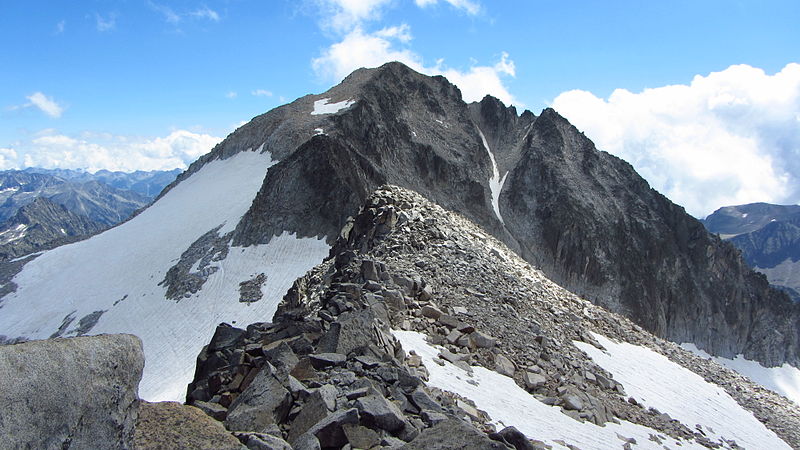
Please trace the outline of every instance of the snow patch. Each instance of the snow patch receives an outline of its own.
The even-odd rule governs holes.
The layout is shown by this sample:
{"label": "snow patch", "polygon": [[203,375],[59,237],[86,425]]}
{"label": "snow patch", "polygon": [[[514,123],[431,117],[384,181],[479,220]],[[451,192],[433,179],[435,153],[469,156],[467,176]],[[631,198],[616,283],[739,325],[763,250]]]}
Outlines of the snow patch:
{"label": "snow patch", "polygon": [[740,354],[734,360],[710,355],[692,343],[681,343],[681,347],[703,358],[711,359],[721,365],[737,372],[766,388],[778,393],[800,405],[800,370],[786,363],[782,366],[769,368],[762,365],[758,362],[746,359]]}
{"label": "snow patch", "polygon": [[356,102],[351,99],[335,103],[329,103],[330,99],[325,97],[324,99],[318,100],[314,102],[314,108],[310,115],[334,114],[344,109],[348,108]]}
{"label": "snow patch", "polygon": [[464,370],[448,362],[443,367],[433,361],[441,350],[427,343],[423,334],[417,332],[392,330],[393,334],[401,343],[405,351],[414,350],[422,359],[430,375],[428,384],[473,400],[478,408],[488,413],[495,425],[500,429],[506,426],[514,426],[527,436],[543,441],[555,448],[565,448],[555,441],[560,440],[583,449],[621,449],[625,438],[634,438],[637,442],[636,449],[663,449],[662,445],[650,440],[650,435],[657,435],[663,438],[663,444],[669,448],[705,448],[692,441],[677,441],[649,428],[624,421],[619,424],[608,423],[601,427],[588,422],[580,422],[563,414],[559,407],[545,405],[516,384],[513,379],[482,367],[473,366],[473,377],[469,376]]}
{"label": "snow patch", "polygon": [[[188,247],[202,235],[224,223],[219,234],[232,230],[249,208],[262,183],[268,168],[275,163],[268,153],[241,152],[228,159],[212,161],[183,181],[133,219],[86,240],[49,250],[27,264],[13,280],[19,287],[3,299],[3,313],[0,317],[0,334],[38,339],[47,338],[58,329],[64,317],[72,311],[80,318],[99,310],[107,310],[90,333],[132,333],[143,339],[146,362],[139,396],[148,401],[183,400],[187,383],[192,379],[197,353],[210,339],[217,324],[223,322],[246,324],[255,321],[270,320],[277,304],[293,281],[326,257],[329,249],[324,240],[285,235],[274,237],[269,244],[231,250],[226,260],[217,263],[221,268],[209,277],[201,291],[176,303],[165,298],[166,287],[157,285]],[[253,304],[239,303],[238,285],[256,270],[266,273],[265,298]],[[113,303],[126,296],[127,301]],[[74,331],[75,324],[65,334]]]}
{"label": "snow patch", "polygon": [[746,218],[748,215],[748,213],[742,213],[741,218]]}
{"label": "snow patch", "polygon": [[323,128],[315,128],[314,133],[315,131],[315,135],[318,135],[325,134]]}
{"label": "snow patch", "polygon": [[698,423],[708,438],[729,448],[722,439],[735,440],[737,444],[745,448],[790,449],[787,444],[755,418],[753,414],[743,408],[719,386],[705,381],[702,377],[648,348],[627,343],[618,343],[596,333],[591,333],[606,350],[604,351],[584,342],[573,341],[574,345],[581,349],[600,366],[612,374],[615,380],[623,385],[627,394],[646,407],[653,407],[679,421],[692,430]]}
{"label": "snow patch", "polygon": [[25,237],[28,226],[27,224],[19,224],[12,229],[7,230],[0,232],[0,244],[7,244],[23,238]]}
{"label": "snow patch", "polygon": [[507,171],[501,178],[498,169],[495,157],[489,146],[487,140],[479,127],[478,131],[484,147],[489,155],[492,165],[492,176],[489,181],[489,184],[492,198],[491,199],[493,209],[496,216],[504,226],[504,221],[500,213],[499,206],[499,197],[508,174]]}
{"label": "snow patch", "polygon": [[19,190],[19,187],[8,187],[10,188],[5,188],[1,190],[0,189],[0,194],[10,192],[15,192]]}

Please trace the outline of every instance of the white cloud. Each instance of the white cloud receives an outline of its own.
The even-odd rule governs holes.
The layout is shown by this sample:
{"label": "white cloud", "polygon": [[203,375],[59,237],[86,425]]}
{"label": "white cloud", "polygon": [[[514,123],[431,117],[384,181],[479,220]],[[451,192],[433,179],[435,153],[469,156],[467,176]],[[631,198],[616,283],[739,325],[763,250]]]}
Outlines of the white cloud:
{"label": "white cloud", "polygon": [[381,9],[392,1],[390,0],[317,0],[320,9],[320,13],[323,18],[322,23],[325,28],[338,32],[347,32],[358,26],[365,21],[370,20],[374,20],[380,17]]}
{"label": "white cloud", "polygon": [[162,4],[151,1],[146,2],[149,7],[163,16],[166,22],[177,25],[179,23],[185,18],[205,19],[217,22],[220,20],[219,14],[206,6],[203,6],[193,11],[183,13],[177,12],[170,7]]}
{"label": "white cloud", "polygon": [[[443,0],[444,2],[449,4],[454,8],[463,10],[471,15],[476,15],[481,12],[481,8],[479,4],[475,2],[468,0]],[[415,0],[416,5],[423,8],[435,5],[440,1],[438,0]]]}
{"label": "white cloud", "polygon": [[116,19],[117,15],[114,13],[110,13],[105,17],[97,13],[95,15],[96,23],[96,27],[98,31],[103,32],[111,30],[115,28],[116,24]]}
{"label": "white cloud", "polygon": [[[390,61],[399,61],[419,72],[431,75],[443,75],[459,87],[465,101],[478,101],[488,94],[495,96],[505,103],[522,106],[510,93],[504,83],[505,77],[515,77],[514,63],[504,51],[498,63],[488,66],[473,65],[465,70],[460,70],[447,66],[441,59],[434,65],[425,65],[422,57],[408,47],[412,39],[411,27],[407,24],[388,26],[373,32],[366,31],[366,22],[379,20],[383,9],[391,4],[391,0],[316,0],[323,18],[321,22],[322,28],[338,33],[339,39],[322,52],[319,57],[312,59],[312,67],[318,76],[333,81],[338,81],[360,67],[376,67]],[[442,0],[455,8],[463,10],[472,16],[481,12],[481,7],[477,2],[469,0]],[[436,4],[439,0],[415,0],[417,6],[425,8]]]}
{"label": "white cloud", "polygon": [[399,61],[420,72],[431,75],[442,74],[461,89],[465,101],[478,101],[489,93],[507,104],[521,105],[503,84],[504,77],[515,77],[514,63],[504,51],[499,62],[491,66],[481,66],[475,65],[463,71],[447,67],[441,60],[432,66],[425,66],[422,57],[408,48],[397,48],[396,43],[407,44],[410,39],[410,28],[406,25],[398,27],[388,27],[373,33],[365,33],[360,26],[344,36],[341,41],[333,44],[319,57],[312,60],[312,67],[318,75],[336,81],[340,80],[356,69],[363,67],[376,67],[391,61]]}
{"label": "white cloud", "polygon": [[274,94],[272,92],[267,90],[261,89],[258,89],[251,91],[251,95],[256,96],[261,96],[270,97]]}
{"label": "white cloud", "polygon": [[86,132],[77,137],[59,134],[54,130],[48,130],[37,134],[32,140],[21,143],[14,149],[6,148],[0,149],[0,168],[7,169],[33,166],[37,167],[56,168],[86,169],[92,171],[103,169],[127,171],[140,170],[163,170],[186,167],[200,156],[211,150],[222,139],[211,135],[183,130],[175,130],[165,137],[146,138]]}
{"label": "white cloud", "polygon": [[55,118],[59,118],[62,114],[64,109],[54,100],[41,92],[36,92],[26,98],[31,102],[22,107],[27,107],[34,106],[49,116]]}
{"label": "white cloud", "polygon": [[211,20],[216,22],[220,20],[219,14],[215,11],[205,6],[202,7],[189,13],[190,16],[198,18]]}
{"label": "white cloud", "polygon": [[627,160],[654,187],[697,217],[704,216],[721,206],[761,201],[777,203],[796,203],[800,201],[800,64],[791,63],[773,76],[749,65],[736,65],[707,76],[695,76],[690,85],[675,85],[649,89],[636,94],[619,88],[607,99],[599,98],[589,92],[577,90],[562,93],[552,103],[553,107],[594,140],[598,147]]}
{"label": "white cloud", "polygon": [[0,170],[12,169],[16,167],[16,162],[18,157],[17,153],[14,149],[8,148],[0,148]]}
{"label": "white cloud", "polygon": [[403,24],[398,26],[393,26],[384,28],[374,33],[376,37],[387,39],[396,39],[400,42],[407,43],[411,41],[412,37],[410,30],[410,28],[407,24]]}
{"label": "white cloud", "polygon": [[230,91],[225,94],[225,97],[229,99],[233,99],[237,97],[238,95],[238,93],[234,91]]}

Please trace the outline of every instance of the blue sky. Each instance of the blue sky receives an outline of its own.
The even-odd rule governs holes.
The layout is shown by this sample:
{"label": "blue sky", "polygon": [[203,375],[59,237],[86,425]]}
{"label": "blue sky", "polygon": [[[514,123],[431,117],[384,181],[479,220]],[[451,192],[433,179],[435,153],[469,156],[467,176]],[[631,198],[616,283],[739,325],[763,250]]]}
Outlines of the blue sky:
{"label": "blue sky", "polygon": [[[490,93],[536,112],[553,104],[602,147],[631,161],[656,186],[700,215],[714,202],[763,200],[796,203],[798,191],[790,158],[798,155],[800,108],[792,63],[800,62],[800,1],[557,1],[402,0],[208,1],[102,0],[75,2],[30,0],[23,2],[5,1],[0,12],[0,140],[0,169],[29,165],[133,170],[184,166],[245,120],[304,94],[323,92],[353,68],[397,58],[426,73],[442,73],[461,87],[468,100]],[[719,96],[738,84],[734,103],[762,104],[764,88],[789,101],[780,116],[742,135],[734,133],[736,121],[707,106],[705,116],[650,114],[650,130],[630,130],[638,116],[630,108],[658,109],[666,97],[683,99],[677,108]],[[731,173],[713,174],[702,168],[680,172],[707,141],[695,135],[686,139],[696,143],[675,159],[675,141],[661,142],[658,137],[671,134],[669,123],[699,118],[708,127],[720,126],[723,136],[715,141],[719,153],[736,138],[757,140]],[[756,178],[772,177],[777,182],[753,187],[744,174],[754,158],[771,167]],[[685,198],[691,191],[716,187],[719,193],[694,202]],[[658,95],[658,89],[674,85],[687,86],[688,95]],[[611,97],[619,88],[638,100],[628,103]],[[752,76],[728,68],[743,64],[764,76]],[[674,175],[660,173],[666,160],[677,161]],[[592,110],[626,123],[593,120]],[[766,131],[777,129],[783,139],[765,139]],[[692,85],[698,76],[712,84],[712,88]],[[699,155],[706,166],[720,154]],[[652,156],[651,143],[669,147]],[[738,119],[762,110],[737,111]],[[608,130],[622,127],[627,130],[609,137]],[[766,86],[751,93],[753,85]]]}

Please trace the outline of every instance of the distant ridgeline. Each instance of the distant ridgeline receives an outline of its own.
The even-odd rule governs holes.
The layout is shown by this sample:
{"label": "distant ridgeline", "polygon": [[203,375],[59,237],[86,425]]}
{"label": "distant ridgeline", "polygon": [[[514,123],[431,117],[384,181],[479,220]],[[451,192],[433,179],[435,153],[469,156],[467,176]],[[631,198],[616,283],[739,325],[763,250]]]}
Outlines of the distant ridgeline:
{"label": "distant ridgeline", "polygon": [[717,233],[724,239],[728,240],[741,251],[745,261],[756,270],[764,274],[773,286],[785,292],[796,302],[800,302],[800,205],[776,205],[764,203],[755,203],[743,205],[722,207],[702,221],[709,231]]}
{"label": "distant ridgeline", "polygon": [[180,173],[180,169],[168,171],[138,171],[130,173],[103,170],[93,173],[77,170],[29,168],[22,170],[9,170],[0,172],[0,261],[16,258],[84,238],[126,220],[136,211],[149,204],[156,195]]}

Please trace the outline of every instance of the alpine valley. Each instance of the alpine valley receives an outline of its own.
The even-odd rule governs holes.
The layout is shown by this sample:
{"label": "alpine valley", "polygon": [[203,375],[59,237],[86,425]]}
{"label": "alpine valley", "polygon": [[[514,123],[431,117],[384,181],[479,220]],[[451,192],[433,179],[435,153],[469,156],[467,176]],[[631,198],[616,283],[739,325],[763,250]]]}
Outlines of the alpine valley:
{"label": "alpine valley", "polygon": [[[252,119],[191,165],[135,216],[91,237],[37,253],[19,251],[0,264],[0,341],[0,375],[20,383],[19,389],[0,389],[2,403],[27,405],[0,411],[0,441],[47,425],[48,448],[91,448],[103,441],[84,424],[56,427],[40,406],[82,390],[68,363],[47,364],[61,352],[97,355],[90,364],[131,368],[131,379],[108,381],[123,400],[110,446],[145,448],[406,448],[410,449],[557,448],[800,448],[800,306],[747,265],[738,250],[648,185],[627,162],[602,151],[553,109],[520,112],[490,96],[468,105],[447,78],[424,76],[397,62],[356,71],[325,93],[305,96]],[[55,366],[64,382],[29,396],[24,389],[37,377],[5,369],[28,354],[39,356],[30,369],[38,376]],[[17,216],[58,215],[70,226],[91,235],[93,227],[44,198],[16,211]],[[134,336],[56,338],[123,333]],[[0,231],[11,236],[19,225]]]}

